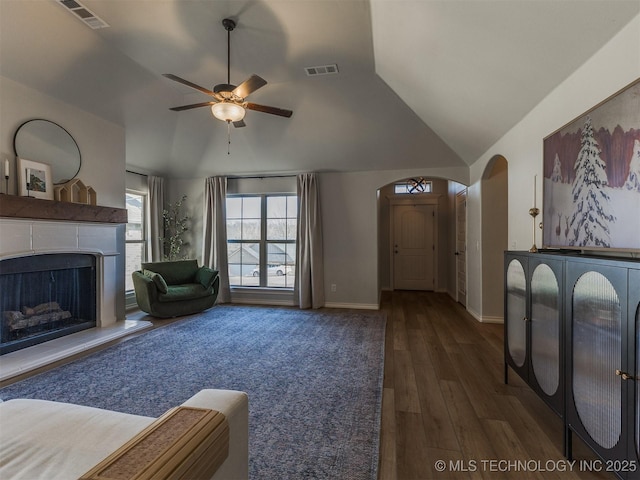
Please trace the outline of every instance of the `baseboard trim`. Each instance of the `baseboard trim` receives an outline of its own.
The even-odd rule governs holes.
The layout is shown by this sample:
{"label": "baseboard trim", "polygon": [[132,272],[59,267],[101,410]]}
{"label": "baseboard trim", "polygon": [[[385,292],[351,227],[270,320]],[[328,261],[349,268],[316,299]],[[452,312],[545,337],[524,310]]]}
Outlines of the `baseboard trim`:
{"label": "baseboard trim", "polygon": [[477,321],[481,323],[501,324],[505,323],[503,317],[489,316],[483,316],[479,314],[473,310],[467,307],[467,312],[474,317]]}
{"label": "baseboard trim", "polygon": [[374,304],[348,303],[330,302],[326,302],[324,306],[326,308],[331,308],[354,309],[378,310],[380,305]]}
{"label": "baseboard trim", "polygon": [[295,306],[293,300],[280,299],[256,298],[239,298],[235,297],[231,300],[230,304],[255,305],[280,306]]}
{"label": "baseboard trim", "polygon": [[491,316],[483,316],[479,321],[483,323],[499,324],[503,324],[505,322],[504,321],[503,317]]}

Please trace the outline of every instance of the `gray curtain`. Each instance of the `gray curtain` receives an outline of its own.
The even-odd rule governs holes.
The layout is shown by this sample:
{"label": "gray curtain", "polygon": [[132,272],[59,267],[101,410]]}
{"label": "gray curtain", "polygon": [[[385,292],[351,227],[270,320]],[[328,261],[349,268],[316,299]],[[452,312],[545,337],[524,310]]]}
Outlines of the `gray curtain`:
{"label": "gray curtain", "polygon": [[323,251],[322,236],[322,228],[318,181],[315,173],[297,175],[297,190],[299,206],[298,210],[296,279],[294,287],[294,301],[302,308],[319,308],[324,306],[325,299],[324,294]]}
{"label": "gray curtain", "polygon": [[150,261],[162,261],[164,256],[164,251],[162,237],[164,237],[164,223],[163,219],[164,199],[164,178],[156,176],[148,176],[147,180],[148,186],[148,196],[149,242],[150,248],[149,257]]}
{"label": "gray curtain", "polygon": [[231,301],[228,271],[227,238],[226,227],[226,203],[227,181],[226,177],[209,177],[205,181],[203,248],[203,264],[219,271],[220,283],[217,303],[226,303]]}

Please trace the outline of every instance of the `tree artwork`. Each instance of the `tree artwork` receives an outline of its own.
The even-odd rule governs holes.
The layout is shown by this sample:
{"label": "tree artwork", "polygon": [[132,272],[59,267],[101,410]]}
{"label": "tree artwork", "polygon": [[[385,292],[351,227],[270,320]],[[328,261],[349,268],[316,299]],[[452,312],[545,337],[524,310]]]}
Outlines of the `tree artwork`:
{"label": "tree artwork", "polygon": [[623,187],[629,190],[636,191],[640,193],[640,141],[636,139],[634,143],[632,158],[630,163],[630,167],[629,174],[625,183]]}
{"label": "tree artwork", "polygon": [[640,154],[640,78],[546,137],[543,146],[543,248],[579,249],[583,251],[615,249],[619,251],[640,252]]}
{"label": "tree artwork", "polygon": [[595,139],[590,117],[587,115],[581,138],[581,147],[574,167],[576,176],[573,183],[572,194],[575,209],[571,217],[569,228],[573,235],[569,245],[576,246],[584,246],[609,247],[611,242],[610,237],[610,224],[615,222],[616,218],[611,210],[610,197],[604,189],[608,185],[605,162],[601,159],[601,151]]}
{"label": "tree artwork", "polygon": [[562,182],[561,162],[558,156],[558,154],[556,154],[554,161],[554,165],[552,174],[551,175],[551,181],[554,182]]}

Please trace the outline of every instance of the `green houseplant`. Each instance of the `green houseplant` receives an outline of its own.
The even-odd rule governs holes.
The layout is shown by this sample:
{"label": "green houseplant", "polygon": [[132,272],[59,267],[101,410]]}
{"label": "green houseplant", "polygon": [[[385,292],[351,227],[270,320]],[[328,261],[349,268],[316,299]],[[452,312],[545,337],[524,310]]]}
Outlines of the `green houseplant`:
{"label": "green houseplant", "polygon": [[164,259],[171,261],[180,259],[184,259],[188,256],[182,253],[182,249],[189,244],[184,239],[184,235],[189,229],[188,223],[190,219],[188,215],[182,213],[182,207],[188,195],[183,195],[180,199],[174,203],[169,203],[168,208],[163,210],[164,230],[163,244],[164,246]]}

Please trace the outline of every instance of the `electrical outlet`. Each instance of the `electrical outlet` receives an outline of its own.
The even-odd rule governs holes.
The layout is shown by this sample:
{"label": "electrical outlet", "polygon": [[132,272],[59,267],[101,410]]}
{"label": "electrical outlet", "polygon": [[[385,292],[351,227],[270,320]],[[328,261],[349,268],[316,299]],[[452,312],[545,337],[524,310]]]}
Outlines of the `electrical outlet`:
{"label": "electrical outlet", "polygon": [[335,284],[331,284],[331,292],[336,292],[337,290],[337,285]]}

